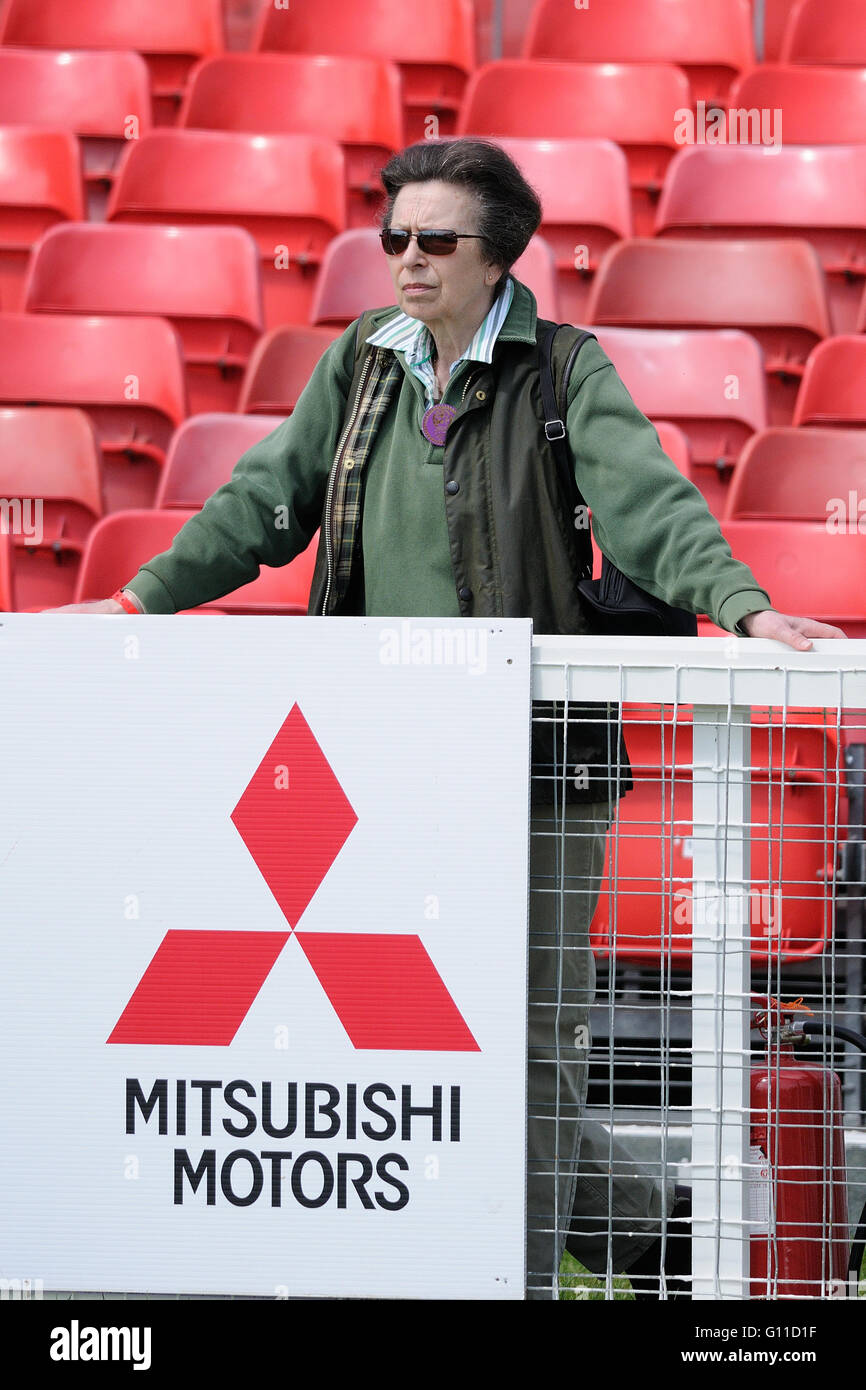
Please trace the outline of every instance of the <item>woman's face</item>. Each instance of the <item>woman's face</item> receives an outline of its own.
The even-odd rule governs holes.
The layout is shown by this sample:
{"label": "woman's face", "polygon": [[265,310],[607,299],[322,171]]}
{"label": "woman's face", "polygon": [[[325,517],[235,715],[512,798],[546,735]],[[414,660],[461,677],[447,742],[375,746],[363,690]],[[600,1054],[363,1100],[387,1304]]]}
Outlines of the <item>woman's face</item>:
{"label": "woman's face", "polygon": [[[490,307],[501,270],[483,261],[480,241],[472,239],[459,240],[455,252],[446,256],[424,254],[413,237],[404,253],[388,257],[398,305],[409,316],[421,320],[434,330],[438,324],[447,329],[472,324],[477,327]],[[414,232],[436,229],[478,234],[479,209],[475,195],[462,187],[436,180],[405,185],[396,196],[390,221],[390,227]]]}

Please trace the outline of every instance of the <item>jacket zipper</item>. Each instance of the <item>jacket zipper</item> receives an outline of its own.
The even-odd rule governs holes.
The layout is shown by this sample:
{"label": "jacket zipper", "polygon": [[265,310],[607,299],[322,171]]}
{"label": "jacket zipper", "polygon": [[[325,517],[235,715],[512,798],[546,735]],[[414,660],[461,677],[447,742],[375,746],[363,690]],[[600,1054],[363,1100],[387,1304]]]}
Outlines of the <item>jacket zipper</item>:
{"label": "jacket zipper", "polygon": [[466,393],[474,375],[477,375],[477,373],[470,372],[467,376],[464,386],[461,398],[461,406],[465,401]]}
{"label": "jacket zipper", "polygon": [[332,508],[334,487],[342,451],[355,423],[363,394],[365,383],[373,362],[373,353],[368,353],[361,376],[351,416],[345,427],[338,446],[337,455],[338,464],[331,470],[326,497],[325,512],[327,579],[322,611],[323,616],[327,614],[333,574]]}

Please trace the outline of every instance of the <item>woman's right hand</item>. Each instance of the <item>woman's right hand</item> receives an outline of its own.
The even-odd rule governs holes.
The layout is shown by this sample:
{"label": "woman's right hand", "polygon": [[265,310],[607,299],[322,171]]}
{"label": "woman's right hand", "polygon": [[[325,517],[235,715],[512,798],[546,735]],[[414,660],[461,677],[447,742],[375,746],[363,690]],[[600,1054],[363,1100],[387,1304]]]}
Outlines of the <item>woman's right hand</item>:
{"label": "woman's right hand", "polygon": [[80,613],[84,612],[93,613],[122,614],[126,612],[122,604],[111,598],[101,600],[91,601],[40,610],[49,613]]}

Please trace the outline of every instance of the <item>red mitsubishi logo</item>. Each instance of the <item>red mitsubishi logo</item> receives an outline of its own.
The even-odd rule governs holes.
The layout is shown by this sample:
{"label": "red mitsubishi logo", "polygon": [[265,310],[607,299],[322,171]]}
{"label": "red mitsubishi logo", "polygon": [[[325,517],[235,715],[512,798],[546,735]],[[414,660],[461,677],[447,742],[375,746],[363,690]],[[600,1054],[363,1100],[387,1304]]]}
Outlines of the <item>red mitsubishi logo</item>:
{"label": "red mitsubishi logo", "polygon": [[289,931],[168,931],[107,1041],[116,1044],[230,1045],[276,960],[293,931],[354,1046],[359,1049],[478,1051],[478,1046],[417,935],[296,931],[297,924],[356,824],[358,818],[296,703],[280,728],[230,817],[289,924]]}

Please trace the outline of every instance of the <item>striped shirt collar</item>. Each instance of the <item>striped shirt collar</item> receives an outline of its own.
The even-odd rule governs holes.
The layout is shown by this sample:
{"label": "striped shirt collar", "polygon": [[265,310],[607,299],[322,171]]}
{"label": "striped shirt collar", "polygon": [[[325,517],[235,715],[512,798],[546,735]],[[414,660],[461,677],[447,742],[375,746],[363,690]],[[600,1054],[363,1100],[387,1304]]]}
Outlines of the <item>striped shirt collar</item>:
{"label": "striped shirt collar", "polygon": [[[436,398],[438,388],[432,364],[433,337],[423,322],[399,311],[381,329],[367,339],[367,345],[385,347],[404,354],[406,365],[424,386],[428,404]],[[495,300],[464,353],[452,364],[450,371],[452,375],[460,362],[470,360],[491,364],[494,345],[510,309],[514,294],[514,283],[508,275],[504,288]]]}

